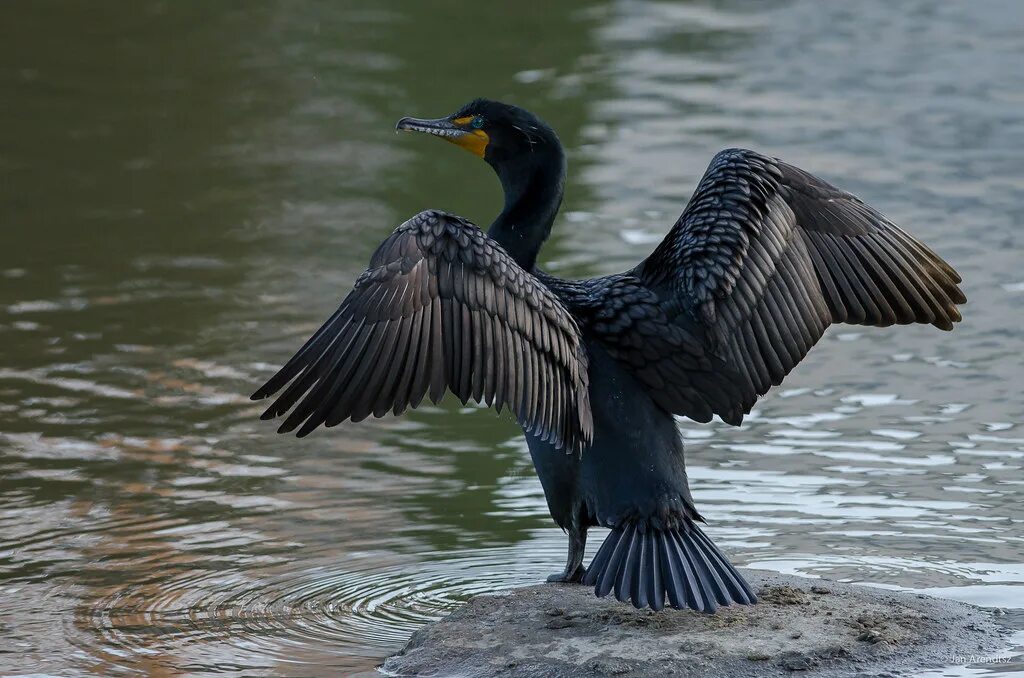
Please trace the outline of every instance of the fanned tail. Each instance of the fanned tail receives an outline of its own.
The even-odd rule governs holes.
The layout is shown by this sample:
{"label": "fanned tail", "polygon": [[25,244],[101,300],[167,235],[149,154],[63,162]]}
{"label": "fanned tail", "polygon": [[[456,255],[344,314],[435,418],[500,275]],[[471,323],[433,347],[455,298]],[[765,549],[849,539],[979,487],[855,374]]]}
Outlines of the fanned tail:
{"label": "fanned tail", "polygon": [[631,522],[611,530],[587,570],[584,583],[595,587],[595,594],[602,598],[614,589],[615,597],[622,602],[630,602],[637,608],[662,609],[667,601],[671,607],[713,613],[719,606],[735,604],[754,604],[757,600],[749,585],[705,534],[690,520],[680,527],[661,530],[642,523]]}

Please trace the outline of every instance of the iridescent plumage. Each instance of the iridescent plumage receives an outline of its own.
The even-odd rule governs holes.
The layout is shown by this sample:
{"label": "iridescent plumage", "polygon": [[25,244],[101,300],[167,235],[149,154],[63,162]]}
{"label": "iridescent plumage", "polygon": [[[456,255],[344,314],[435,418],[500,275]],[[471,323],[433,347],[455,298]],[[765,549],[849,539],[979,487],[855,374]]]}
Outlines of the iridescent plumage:
{"label": "iridescent plumage", "polygon": [[[567,568],[551,580],[588,583],[638,607],[685,607],[711,612],[721,605],[757,601],[749,586],[704,533],[688,487],[682,444],[673,414],[707,423],[714,415],[735,426],[772,385],[778,385],[834,322],[868,325],[927,323],[948,331],[961,318],[957,306],[965,302],[956,271],[932,251],[859,199],[789,164],[751,151],[731,148],[716,155],[679,219],[653,253],[629,272],[587,280],[564,280],[539,270],[534,263],[561,203],[565,173],[565,156],[555,133],[539,118],[517,107],[477,99],[445,119],[402,119],[398,128],[434,134],[482,156],[495,170],[505,191],[505,205],[486,234],[462,218],[436,211],[425,211],[403,224],[383,242],[339,309],[290,361],[252,397],[263,398],[285,389],[263,417],[289,414],[280,430],[306,434],[317,427],[413,408],[427,395],[436,403],[448,389],[459,398],[510,409],[523,428],[553,519],[570,534]],[[587,570],[581,566],[587,528],[597,525],[612,529]]]}

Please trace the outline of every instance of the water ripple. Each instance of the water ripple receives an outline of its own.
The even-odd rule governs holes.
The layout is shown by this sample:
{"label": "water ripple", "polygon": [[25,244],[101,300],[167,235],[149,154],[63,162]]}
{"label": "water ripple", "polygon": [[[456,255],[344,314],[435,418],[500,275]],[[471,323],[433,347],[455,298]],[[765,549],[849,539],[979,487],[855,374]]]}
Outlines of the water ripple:
{"label": "water ripple", "polygon": [[[392,555],[358,554],[346,560],[344,568],[326,566],[283,572],[253,581],[235,572],[194,572],[124,587],[92,600],[77,612],[76,625],[93,627],[103,639],[98,651],[90,641],[82,642],[82,651],[115,652],[125,657],[148,657],[171,651],[185,642],[205,645],[244,639],[244,651],[248,662],[294,661],[295,646],[337,648],[337,656],[381,657],[399,647],[417,628],[444,615],[472,596],[539,582],[541,571],[556,569],[562,553],[556,542],[551,541],[524,560],[521,550],[501,547],[416,555],[416,561],[382,566]],[[366,667],[360,662],[348,664],[342,658],[339,665]]]}

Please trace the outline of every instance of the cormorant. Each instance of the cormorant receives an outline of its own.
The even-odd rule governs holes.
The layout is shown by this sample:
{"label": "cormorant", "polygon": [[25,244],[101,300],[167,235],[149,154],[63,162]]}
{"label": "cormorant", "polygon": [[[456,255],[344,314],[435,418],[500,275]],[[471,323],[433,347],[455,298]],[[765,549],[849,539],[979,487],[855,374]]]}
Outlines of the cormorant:
{"label": "cormorant", "polygon": [[[278,430],[304,436],[316,428],[414,408],[427,396],[436,404],[448,388],[460,399],[511,410],[522,427],[554,521],[569,535],[567,567],[549,581],[583,582],[638,607],[677,607],[712,612],[720,605],[757,602],[748,584],[704,533],[688,485],[682,443],[673,414],[706,423],[714,416],[738,426],[760,396],[782,380],[834,322],[876,326],[926,322],[948,331],[961,317],[956,306],[965,302],[957,272],[935,253],[861,200],[792,165],[750,150],[728,149],[716,154],[683,213],[651,255],[627,272],[586,280],[564,280],[538,269],[535,262],[562,202],[566,168],[564,151],[553,129],[526,109],[479,98],[441,119],[401,118],[396,129],[435,135],[483,158],[496,172],[504,192],[504,207],[486,233],[462,217],[431,209],[403,223],[381,244],[339,308],[253,399],[284,391],[263,415],[264,420],[291,412]],[[611,529],[588,569],[582,566],[587,529],[595,525]]]}

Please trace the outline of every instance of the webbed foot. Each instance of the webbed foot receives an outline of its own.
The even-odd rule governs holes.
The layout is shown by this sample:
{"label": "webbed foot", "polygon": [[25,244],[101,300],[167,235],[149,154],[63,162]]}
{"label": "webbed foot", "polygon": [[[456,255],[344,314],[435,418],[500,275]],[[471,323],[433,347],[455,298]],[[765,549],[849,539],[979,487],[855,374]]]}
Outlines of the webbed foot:
{"label": "webbed foot", "polygon": [[586,568],[580,564],[571,572],[567,570],[559,573],[553,574],[547,577],[546,581],[550,583],[581,583],[586,573]]}

